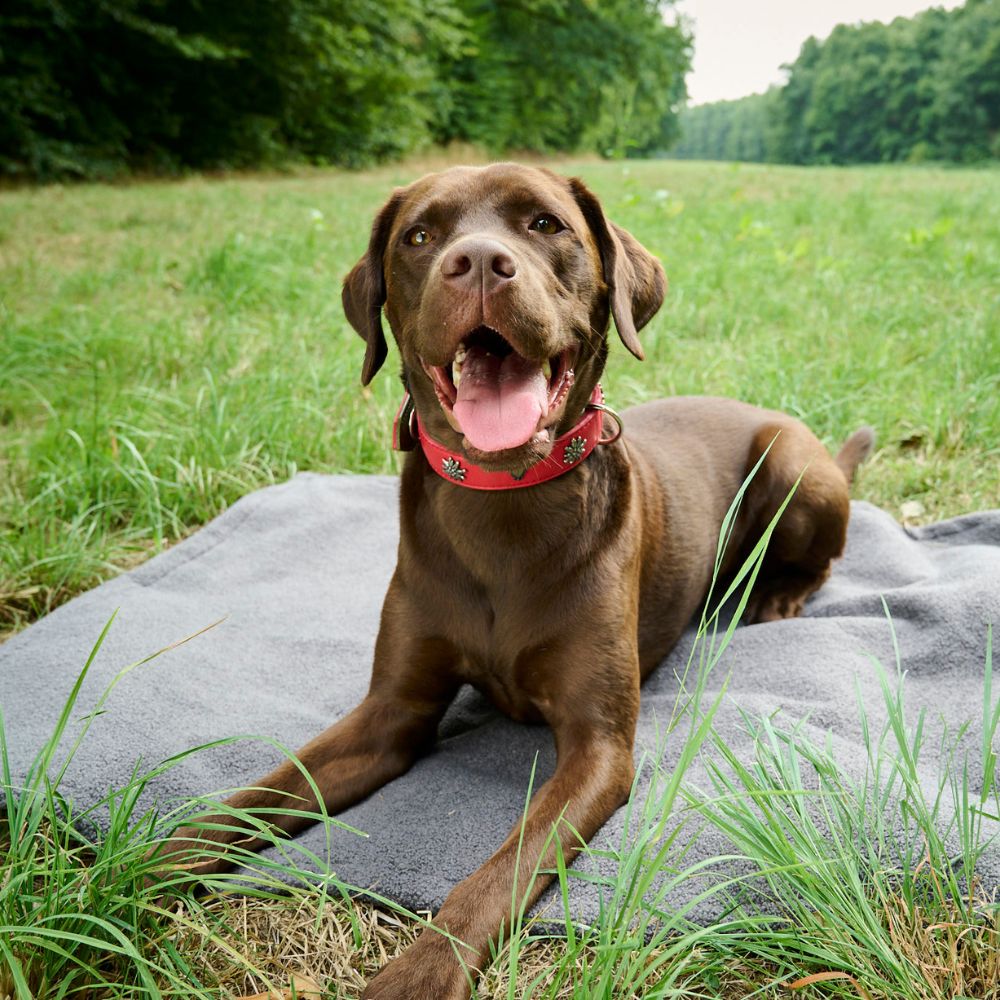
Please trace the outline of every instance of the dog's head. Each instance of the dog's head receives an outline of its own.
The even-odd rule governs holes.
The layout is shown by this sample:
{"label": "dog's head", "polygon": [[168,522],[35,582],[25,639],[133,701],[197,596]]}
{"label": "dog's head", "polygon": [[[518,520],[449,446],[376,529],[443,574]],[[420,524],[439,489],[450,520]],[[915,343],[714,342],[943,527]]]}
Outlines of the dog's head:
{"label": "dog's head", "polygon": [[546,170],[508,163],[479,168],[461,167],[430,175],[394,193],[375,219],[368,250],[344,281],[343,302],[347,318],[367,343],[361,381],[367,385],[385,360],[387,349],[381,321],[383,305],[403,358],[404,376],[424,426],[441,443],[488,469],[521,470],[547,456],[555,438],[578,419],[606,363],[609,315],[613,317],[623,343],[638,359],[643,357],[637,334],[662,304],[666,283],[661,265],[630,234],[607,220],[597,199],[579,180],[562,178]]}

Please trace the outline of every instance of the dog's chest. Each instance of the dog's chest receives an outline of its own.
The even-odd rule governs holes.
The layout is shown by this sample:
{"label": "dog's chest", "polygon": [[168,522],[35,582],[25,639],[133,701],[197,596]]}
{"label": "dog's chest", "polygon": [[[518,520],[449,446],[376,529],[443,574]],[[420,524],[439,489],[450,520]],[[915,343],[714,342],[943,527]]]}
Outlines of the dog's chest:
{"label": "dog's chest", "polygon": [[520,721],[542,721],[547,698],[538,664],[551,640],[544,616],[539,614],[538,601],[525,601],[523,593],[518,599],[491,601],[481,593],[476,598],[455,604],[451,610],[459,614],[448,614],[443,630],[458,654],[454,669],[461,680],[476,687],[503,712]]}
{"label": "dog's chest", "polygon": [[474,660],[464,657],[458,668],[459,676],[482,693],[503,713],[520,722],[541,722],[545,720],[545,710],[547,703],[545,696],[530,684],[525,684],[518,664],[499,663],[495,660]]}
{"label": "dog's chest", "polygon": [[550,658],[558,640],[559,628],[555,627],[545,591],[515,578],[502,587],[488,587],[452,581],[453,586],[440,587],[421,602],[427,628],[445,638],[456,654],[452,668],[460,680],[477,688],[503,712],[520,721],[542,721],[549,695],[545,681],[544,661]]}
{"label": "dog's chest", "polygon": [[459,678],[483,692],[500,710],[520,721],[543,721],[548,715],[553,696],[552,679],[562,673],[555,659],[570,635],[589,621],[592,612],[594,548],[602,549],[605,539],[595,542],[583,508],[582,492],[572,489],[487,498],[453,490],[436,490],[427,504],[419,507],[413,520],[405,519],[401,557],[408,592],[426,633],[441,636],[456,653],[455,671]]}

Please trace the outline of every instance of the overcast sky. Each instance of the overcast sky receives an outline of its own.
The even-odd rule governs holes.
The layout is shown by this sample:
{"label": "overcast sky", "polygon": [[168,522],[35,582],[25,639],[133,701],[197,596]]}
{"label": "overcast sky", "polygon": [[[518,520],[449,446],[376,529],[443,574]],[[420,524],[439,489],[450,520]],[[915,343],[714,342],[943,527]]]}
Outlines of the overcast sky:
{"label": "overcast sky", "polygon": [[898,16],[908,16],[932,6],[952,8],[960,5],[959,0],[851,0],[684,0],[678,0],[677,9],[693,21],[694,47],[693,71],[686,78],[691,104],[737,98],[766,89],[771,84],[785,81],[780,65],[794,61],[804,40],[811,35],[821,38],[827,36],[836,24],[878,20],[887,22]]}

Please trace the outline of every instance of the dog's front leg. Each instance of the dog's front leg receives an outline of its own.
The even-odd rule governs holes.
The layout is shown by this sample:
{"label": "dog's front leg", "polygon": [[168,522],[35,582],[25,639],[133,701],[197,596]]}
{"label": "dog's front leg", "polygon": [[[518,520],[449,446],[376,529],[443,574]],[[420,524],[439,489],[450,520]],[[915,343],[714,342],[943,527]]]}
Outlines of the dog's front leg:
{"label": "dog's front leg", "polygon": [[[405,771],[433,744],[438,724],[459,685],[453,674],[454,650],[441,639],[422,637],[402,588],[394,578],[384,604],[370,688],[366,698],[354,710],[300,749],[295,756],[312,778],[328,813],[333,815],[364,798]],[[293,760],[286,760],[276,769],[225,801],[228,807],[247,811],[285,833],[295,833],[314,821],[302,813],[314,812],[319,806],[313,787]],[[177,831],[160,853],[163,858],[197,875],[221,872],[234,864],[223,848],[237,842],[243,850],[258,850],[265,842],[233,826],[240,821],[221,813]]]}
{"label": "dog's front leg", "polygon": [[414,1000],[421,997],[437,1000],[466,1000],[470,994],[469,983],[489,959],[491,945],[503,927],[510,928],[512,896],[529,907],[554,878],[543,871],[555,867],[556,851],[553,841],[558,838],[568,862],[581,850],[580,837],[588,841],[628,796],[634,774],[632,751],[638,693],[638,666],[636,662],[634,699],[628,690],[617,695],[621,714],[610,727],[595,721],[593,703],[579,717],[567,712],[561,724],[554,724],[558,759],[555,773],[534,795],[523,823],[517,822],[498,851],[480,868],[450,893],[430,928],[425,929],[415,943],[374,978],[363,994],[363,1000]]}

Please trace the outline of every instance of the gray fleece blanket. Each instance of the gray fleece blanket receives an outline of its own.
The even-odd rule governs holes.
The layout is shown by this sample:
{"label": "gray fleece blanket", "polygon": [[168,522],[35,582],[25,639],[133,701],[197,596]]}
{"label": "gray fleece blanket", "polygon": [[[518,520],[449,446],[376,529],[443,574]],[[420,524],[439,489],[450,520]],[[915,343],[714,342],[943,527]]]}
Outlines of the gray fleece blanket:
{"label": "gray fleece blanket", "polygon": [[[223,623],[126,676],[112,693],[64,777],[63,792],[82,808],[128,780],[140,757],[147,767],[198,744],[237,734],[259,734],[295,749],[356,705],[366,691],[381,602],[395,561],[397,537],[397,481],[393,478],[300,474],[289,482],[252,493],[185,542],[70,602],[0,646],[0,693],[15,784],[50,733],[99,632],[117,608],[116,619],[83,687],[69,737],[119,669],[222,618]],[[828,740],[847,768],[860,776],[864,764],[856,696],[859,689],[876,727],[885,717],[872,656],[894,669],[893,641],[881,599],[893,615],[911,709],[928,708],[930,721],[956,727],[980,714],[987,625],[1000,619],[1000,509],[917,529],[903,529],[890,515],[866,503],[854,502],[847,552],[800,619],[738,628],[709,686],[731,677],[717,727],[741,756],[751,751],[739,712],[804,721],[805,734],[821,745]],[[345,883],[374,890],[413,908],[436,908],[451,888],[486,859],[522,814],[531,766],[537,757],[536,785],[554,769],[554,748],[547,728],[518,725],[498,714],[474,691],[465,689],[441,725],[439,745],[410,771],[340,817],[367,837],[334,828],[331,854],[321,825],[298,839]],[[154,781],[150,793],[164,802],[252,783],[281,759],[269,742],[246,740],[196,754]],[[644,685],[636,752],[656,746],[658,726],[671,715],[691,641],[690,634]],[[579,921],[595,918],[601,891],[590,882],[574,879],[572,903]],[[686,863],[729,851],[725,841],[706,832],[698,836]],[[598,848],[621,843],[624,814],[620,810],[593,841]],[[923,763],[928,783],[936,776],[938,741],[930,737]],[[1000,863],[994,850],[983,872],[987,890],[1000,884]],[[681,740],[667,740],[662,764],[673,767]],[[717,911],[710,900],[695,908],[694,916],[709,920]],[[678,889],[678,906],[705,886]],[[981,762],[973,761],[973,782],[981,779]],[[585,861],[608,872],[612,861]],[[700,766],[692,770],[691,781],[705,780]]]}

